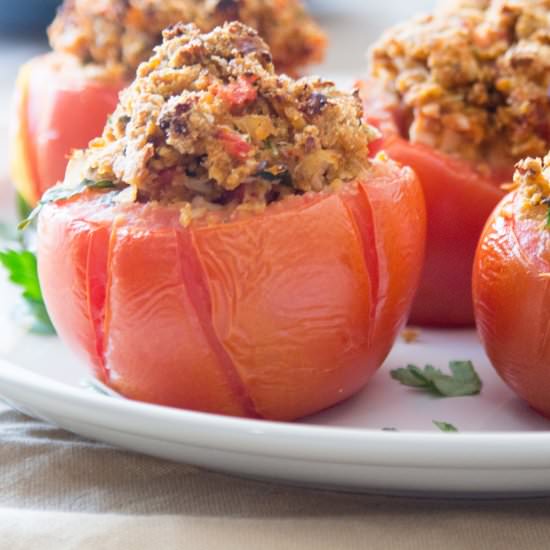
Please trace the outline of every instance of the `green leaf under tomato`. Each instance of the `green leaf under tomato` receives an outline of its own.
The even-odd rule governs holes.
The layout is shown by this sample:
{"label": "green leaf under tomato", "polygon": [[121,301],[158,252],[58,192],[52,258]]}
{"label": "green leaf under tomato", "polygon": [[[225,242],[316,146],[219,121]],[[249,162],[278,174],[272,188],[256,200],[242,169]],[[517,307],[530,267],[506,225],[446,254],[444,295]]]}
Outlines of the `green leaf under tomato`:
{"label": "green leaf under tomato", "polygon": [[459,431],[454,425],[446,422],[433,420],[433,424],[437,427],[443,432],[450,432],[455,433]]}
{"label": "green leaf under tomato", "polygon": [[36,256],[31,252],[26,250],[18,251],[9,249],[0,252],[0,262],[9,271],[9,280],[23,289],[23,297],[34,300],[40,300],[42,296],[38,281]]}
{"label": "green leaf under tomato", "polygon": [[18,226],[18,230],[25,230],[33,221],[38,215],[43,207],[47,204],[61,200],[67,200],[83,192],[88,189],[105,189],[114,188],[115,184],[111,181],[107,180],[96,181],[84,179],[80,184],[74,187],[61,186],[55,186],[47,190],[42,197],[35,208],[29,213],[27,217],[20,222]]}
{"label": "green leaf under tomato", "polygon": [[10,281],[22,289],[22,296],[34,321],[30,331],[43,334],[55,334],[55,330],[48,315],[43,299],[38,277],[37,262],[35,254],[27,250],[15,250],[9,249],[4,251],[0,251],[0,262],[8,272]]}
{"label": "green leaf under tomato", "polygon": [[448,364],[452,374],[448,375],[430,365],[428,365],[421,369],[414,365],[409,365],[405,368],[401,368],[391,371],[391,377],[404,385],[424,390],[434,395],[445,397],[454,397],[480,394],[482,383],[471,361],[452,361]]}

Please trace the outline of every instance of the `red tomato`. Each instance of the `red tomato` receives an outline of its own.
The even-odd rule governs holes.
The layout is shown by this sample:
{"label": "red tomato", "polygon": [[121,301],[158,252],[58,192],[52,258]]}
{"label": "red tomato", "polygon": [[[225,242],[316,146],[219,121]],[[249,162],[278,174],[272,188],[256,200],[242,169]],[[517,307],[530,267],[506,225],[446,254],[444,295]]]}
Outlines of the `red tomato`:
{"label": "red tomato", "polygon": [[234,415],[286,420],[308,415],[339,402],[359,390],[382,363],[408,313],[419,276],[424,251],[425,217],[422,192],[412,170],[376,160],[364,180],[344,187],[339,193],[295,196],[267,206],[263,213],[228,222],[181,226],[177,207],[148,204],[108,205],[104,196],[90,191],[70,200],[47,205],[40,214],[38,251],[40,279],[48,309],[61,338],[83,354],[101,380],[129,398],[178,407]]}
{"label": "red tomato", "polygon": [[540,222],[525,217],[518,194],[514,192],[507,196],[497,207],[485,227],[478,247],[474,268],[473,290],[476,319],[480,336],[495,369],[514,391],[534,408],[550,418],[550,232],[542,227]]}
{"label": "red tomato", "polygon": [[422,144],[414,144],[400,136],[399,128],[404,121],[393,105],[368,90],[368,83],[361,86],[367,120],[382,131],[382,139],[375,143],[374,151],[384,150],[391,158],[414,169],[419,177],[425,195],[427,216],[427,234],[426,259],[419,289],[412,308],[410,323],[431,326],[466,326],[474,323],[471,288],[471,274],[475,251],[480,234],[489,215],[504,194],[499,185],[511,180],[513,168],[490,175],[483,175],[468,163],[451,157]]}
{"label": "red tomato", "polygon": [[227,153],[239,161],[244,161],[252,149],[251,145],[238,133],[222,127],[218,132],[216,136],[219,139]]}
{"label": "red tomato", "polygon": [[101,134],[108,115],[113,112],[117,104],[119,91],[124,87],[124,82],[118,79],[106,81],[101,80],[68,56],[51,53],[31,60],[21,69],[16,86],[15,108],[12,126],[11,173],[15,184],[20,193],[30,205],[34,205],[46,189],[63,180],[68,159],[72,150],[86,147],[89,141]]}
{"label": "red tomato", "polygon": [[220,88],[218,92],[223,101],[230,105],[236,113],[240,112],[248,104],[256,99],[257,95],[257,91],[253,85],[253,79],[249,78],[239,77],[239,79],[235,82],[230,83]]}

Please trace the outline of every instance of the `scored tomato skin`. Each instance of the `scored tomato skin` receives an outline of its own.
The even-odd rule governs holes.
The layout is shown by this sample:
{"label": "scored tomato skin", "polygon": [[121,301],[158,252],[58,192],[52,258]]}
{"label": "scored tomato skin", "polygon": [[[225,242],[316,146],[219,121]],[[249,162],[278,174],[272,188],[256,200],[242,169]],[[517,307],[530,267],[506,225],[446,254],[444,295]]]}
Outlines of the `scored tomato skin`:
{"label": "scored tomato skin", "polygon": [[[106,384],[130,398],[172,406],[233,415],[284,420],[295,419],[331,406],[358,391],[381,365],[407,315],[418,279],[424,250],[425,222],[421,189],[411,170],[376,161],[365,179],[336,193],[292,197],[266,207],[265,212],[226,223],[180,226],[178,208],[158,205],[106,205],[102,196],[90,191],[77,198],[45,206],[40,216],[38,247],[39,272],[47,307],[61,337],[96,366],[96,372]],[[83,252],[87,238],[98,231],[106,238],[93,240],[95,252]],[[90,261],[91,254],[100,257],[96,264]]]}
{"label": "scored tomato skin", "polygon": [[513,192],[502,200],[488,221],[480,240],[474,265],[473,285],[474,305],[479,334],[492,364],[503,379],[517,394],[545,416],[550,417],[550,231],[544,228],[539,220],[532,220],[525,216],[517,193]]}
{"label": "scored tomato skin", "polygon": [[10,153],[10,162],[12,178],[19,192],[32,207],[48,188],[63,180],[69,156],[73,150],[85,148],[91,140],[101,134],[108,116],[116,107],[120,90],[126,85],[120,78],[102,80],[88,72],[68,56],[50,53],[33,59],[23,66],[19,74],[16,85],[14,114],[12,118],[12,143]]}
{"label": "scored tomato skin", "polygon": [[511,180],[513,167],[490,174],[483,175],[468,163],[451,157],[423,144],[412,143],[401,137],[399,128],[405,126],[402,116],[376,83],[358,83],[364,105],[366,120],[380,129],[382,136],[371,148],[372,152],[384,151],[390,158],[413,169],[420,179],[426,202],[427,224],[426,259],[417,295],[414,301],[410,319],[411,323],[426,326],[456,327],[473,325],[474,321],[472,304],[471,275],[476,246],[487,218],[505,193],[499,185]]}
{"label": "scored tomato skin", "polygon": [[[365,208],[362,215],[356,210],[354,218],[362,226],[363,242],[368,265],[376,264],[379,272],[388,274],[385,278],[378,277],[376,283],[377,287],[376,328],[372,335],[373,341],[385,343],[373,348],[375,365],[381,363],[389,352],[403,323],[402,311],[410,311],[412,299],[411,288],[417,289],[420,279],[421,268],[425,256],[426,212],[423,192],[413,171],[407,167],[401,168],[401,185],[394,185],[395,172],[388,170],[385,162],[373,162],[371,175],[364,183],[360,190],[363,197],[369,202],[371,221],[365,220]],[[376,274],[372,273],[371,280],[376,279]],[[356,200],[347,205],[359,204]]]}
{"label": "scored tomato skin", "polygon": [[[149,228],[140,228],[137,220],[130,229],[119,219],[113,228],[110,270],[111,284],[107,295],[105,332],[108,337],[105,350],[110,383],[125,395],[139,394],[142,400],[176,405],[184,398],[187,408],[213,410],[221,413],[243,415],[248,412],[239,399],[240,387],[232,385],[232,380],[226,376],[223,365],[213,349],[197,315],[191,294],[194,290],[182,275],[185,251],[180,248],[177,228],[169,226],[157,229],[152,236]],[[144,369],[146,364],[159,372]]]}
{"label": "scored tomato skin", "polygon": [[[43,281],[50,281],[57,286],[58,291],[49,293],[50,314],[60,335],[70,335],[70,341],[79,351],[93,369],[96,376],[103,381],[107,379],[103,357],[102,348],[98,343],[93,299],[103,300],[101,293],[90,289],[106,284],[100,280],[106,272],[107,261],[106,256],[110,235],[108,221],[93,214],[92,203],[83,205],[79,212],[79,217],[73,218],[69,210],[61,208],[51,209],[47,224],[42,225],[40,239],[41,245],[40,256],[49,258],[47,262],[41,262],[41,276]],[[93,276],[88,275],[92,267]],[[95,251],[94,257],[89,253]]]}

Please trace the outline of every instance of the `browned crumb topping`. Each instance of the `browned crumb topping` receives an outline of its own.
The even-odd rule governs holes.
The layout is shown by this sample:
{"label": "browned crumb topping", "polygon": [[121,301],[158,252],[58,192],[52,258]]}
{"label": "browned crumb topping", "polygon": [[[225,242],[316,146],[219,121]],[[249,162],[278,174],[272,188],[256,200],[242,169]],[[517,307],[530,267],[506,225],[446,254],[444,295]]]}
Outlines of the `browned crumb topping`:
{"label": "browned crumb topping", "polygon": [[371,72],[374,77],[382,80],[389,91],[395,95],[404,115],[408,137],[412,141],[426,144],[444,152],[477,162],[486,161],[491,164],[510,164],[526,156],[543,156],[550,147],[550,0],[457,0],[452,11],[447,7],[430,16],[423,16],[389,30],[371,52]]}
{"label": "browned crumb topping", "polygon": [[407,327],[401,331],[401,337],[406,344],[412,344],[418,342],[420,335],[420,329],[412,327]]}
{"label": "browned crumb topping", "polygon": [[76,55],[83,61],[109,66],[121,65],[132,78],[138,65],[150,57],[154,47],[161,42],[163,29],[180,22],[195,23],[204,33],[228,21],[238,20],[256,29],[270,46],[277,70],[291,72],[307,64],[320,61],[323,55],[326,39],[319,27],[307,13],[299,0],[66,0],[49,30],[50,41],[54,49]]}
{"label": "browned crumb topping", "polygon": [[117,109],[106,126],[102,137],[92,141],[88,150],[82,153],[86,179],[112,181],[117,185],[130,185],[138,201],[184,201],[196,208],[212,205],[239,205],[253,208],[265,205],[287,195],[338,187],[343,183],[356,179],[368,165],[368,144],[378,133],[362,122],[362,108],[358,96],[338,91],[332,83],[315,78],[294,79],[275,73],[267,45],[254,30],[239,23],[229,23],[204,35],[193,25],[178,25],[164,32],[164,41],[149,61],[140,66],[136,80],[122,95]]}
{"label": "browned crumb topping", "polygon": [[521,193],[523,212],[532,217],[539,217],[544,220],[545,225],[549,228],[550,212],[550,152],[544,159],[538,158],[528,158],[518,163],[516,167],[516,171],[514,175],[514,183]]}

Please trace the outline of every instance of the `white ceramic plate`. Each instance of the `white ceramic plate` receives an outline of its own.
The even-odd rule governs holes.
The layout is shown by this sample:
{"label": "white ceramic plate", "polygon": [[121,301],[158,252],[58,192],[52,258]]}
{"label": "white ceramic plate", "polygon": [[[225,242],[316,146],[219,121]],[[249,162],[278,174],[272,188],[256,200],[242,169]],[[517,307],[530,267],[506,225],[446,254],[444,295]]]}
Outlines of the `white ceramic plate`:
{"label": "white ceramic plate", "polygon": [[[57,339],[32,336],[22,331],[9,315],[18,299],[13,289],[0,277],[0,372],[0,394],[15,407],[82,435],[140,452],[241,475],[316,486],[361,491],[381,491],[389,493],[443,493],[455,495],[501,495],[550,494],[550,423],[537,415],[513,395],[493,372],[472,331],[440,332],[422,331],[418,342],[409,345],[400,340],[384,366],[362,393],[338,406],[294,424],[236,419],[159,407],[101,395],[82,387],[86,372]],[[350,83],[365,67],[362,52],[378,31],[397,18],[431,5],[431,0],[415,2],[389,0],[377,8],[375,2],[311,0],[330,32],[334,47],[320,73]],[[485,384],[481,396],[438,400],[401,386],[390,378],[389,369],[409,363],[432,364],[444,368],[451,359],[472,359]],[[431,421],[448,421],[460,429],[460,433],[440,433]],[[395,428],[400,431],[388,432],[382,428]]]}
{"label": "white ceramic plate", "polygon": [[[12,362],[0,361],[0,395],[17,408],[79,434],[143,453],[245,476],[277,480],[290,483],[359,491],[380,491],[390,493],[444,493],[450,495],[518,495],[550,493],[550,441],[549,424],[516,399],[491,370],[472,332],[422,332],[418,343],[399,342],[387,362],[364,391],[345,403],[295,424],[236,419],[160,407],[97,394],[81,385],[87,372],[55,338],[32,337],[13,329],[13,322],[10,337],[3,336],[1,354]],[[410,362],[429,362],[442,367],[451,359],[472,358],[484,382],[482,394],[476,397],[444,399],[431,398],[399,385],[389,377],[389,369]],[[449,421],[459,428],[459,433],[441,433],[433,426],[432,420]],[[13,298],[2,286],[2,298]],[[387,427],[400,430],[395,432],[382,431]]]}

